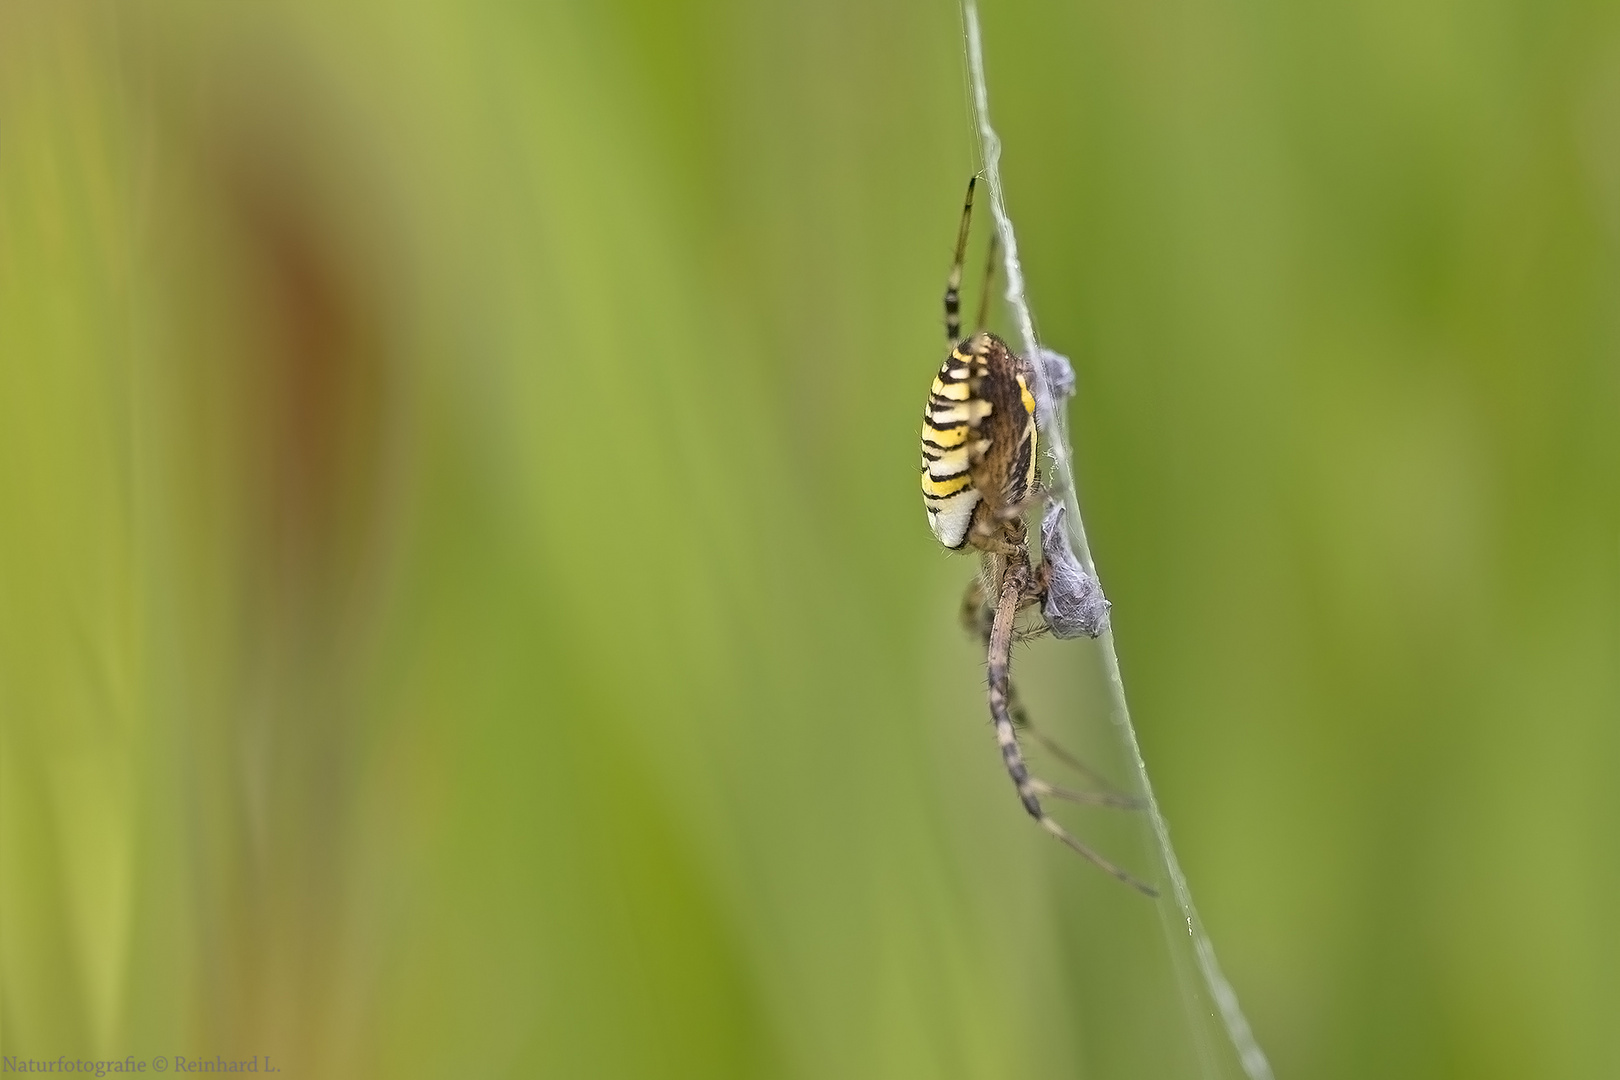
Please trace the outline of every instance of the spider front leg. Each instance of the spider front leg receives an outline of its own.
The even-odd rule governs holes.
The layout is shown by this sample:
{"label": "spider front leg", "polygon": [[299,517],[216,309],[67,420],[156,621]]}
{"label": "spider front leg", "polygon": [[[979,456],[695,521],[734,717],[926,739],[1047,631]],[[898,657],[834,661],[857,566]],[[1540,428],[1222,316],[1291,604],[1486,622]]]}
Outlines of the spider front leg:
{"label": "spider front leg", "polygon": [[1101,869],[1150,897],[1156,897],[1158,892],[1073,837],[1045,812],[1039,800],[1041,794],[1058,797],[1059,790],[1031,776],[1022,758],[1009,708],[1010,654],[1014,623],[1021,601],[1025,601],[1032,583],[1028,560],[1012,560],[1001,570],[999,596],[992,623],[988,647],[988,701],[997,739],[1007,771],[1013,781],[1024,808],[1044,829]]}

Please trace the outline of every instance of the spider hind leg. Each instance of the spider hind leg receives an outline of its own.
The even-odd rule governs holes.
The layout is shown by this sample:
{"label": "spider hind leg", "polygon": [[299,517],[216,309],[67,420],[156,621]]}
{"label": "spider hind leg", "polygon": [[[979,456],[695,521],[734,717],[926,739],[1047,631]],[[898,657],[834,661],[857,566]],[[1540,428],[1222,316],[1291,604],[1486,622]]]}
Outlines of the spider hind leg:
{"label": "spider hind leg", "polygon": [[1060,790],[1031,776],[1022,756],[1010,710],[1010,652],[1013,635],[1013,623],[1021,604],[1028,603],[1032,576],[1027,560],[1014,561],[1002,568],[1000,593],[992,621],[988,645],[988,699],[996,736],[1005,767],[1026,810],[1044,829],[1105,872],[1150,897],[1158,897],[1156,890],[1075,838],[1046,813],[1039,800],[1041,794],[1062,798]]}
{"label": "spider hind leg", "polygon": [[[1074,802],[1128,809],[1142,808],[1142,801],[1125,794],[1101,773],[1034,724],[1009,674],[1005,687],[1007,710],[1016,731],[1034,740],[1045,752],[1101,790],[1096,792],[1075,792],[1046,785],[1052,789],[1036,793]],[[967,634],[982,647],[989,649],[996,606],[990,602],[984,578],[977,576],[971,580],[962,600],[959,612],[960,622]],[[1050,631],[1042,620],[1037,626],[1026,629],[1014,628],[1012,639],[1014,643],[1046,635]],[[1040,598],[1038,592],[1019,607],[1034,605]],[[1039,584],[1038,570],[1034,580]]]}

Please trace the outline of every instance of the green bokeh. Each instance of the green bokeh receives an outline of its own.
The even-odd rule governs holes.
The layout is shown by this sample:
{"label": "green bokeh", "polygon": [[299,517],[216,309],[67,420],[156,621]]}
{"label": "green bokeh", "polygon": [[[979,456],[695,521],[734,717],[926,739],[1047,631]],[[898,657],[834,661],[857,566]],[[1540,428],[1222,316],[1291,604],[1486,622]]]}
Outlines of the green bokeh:
{"label": "green bokeh", "polygon": [[[941,553],[926,530],[914,475],[919,409],[942,350],[938,305],[963,180],[974,167],[956,10],[949,3],[180,4],[17,1],[0,6],[0,1055],[271,1057],[288,1077],[1153,1077],[1225,1074],[1154,907],[1053,845],[1019,813],[984,721],[982,661],[954,624],[972,560]],[[1077,362],[1076,470],[1145,754],[1208,927],[1280,1077],[1606,1078],[1620,1071],[1620,140],[1620,9],[1605,3],[1015,3],[982,12],[1009,197],[1042,336]],[[1017,656],[1035,713],[1122,778],[1086,643],[1036,641]],[[1065,819],[1129,866],[1152,867],[1138,826],[1096,810]]]}

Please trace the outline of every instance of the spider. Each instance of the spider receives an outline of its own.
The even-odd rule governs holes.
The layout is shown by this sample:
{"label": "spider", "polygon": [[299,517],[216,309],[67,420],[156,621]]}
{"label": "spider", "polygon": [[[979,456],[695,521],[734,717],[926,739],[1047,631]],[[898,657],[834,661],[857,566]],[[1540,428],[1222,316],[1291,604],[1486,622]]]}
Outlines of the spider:
{"label": "spider", "polygon": [[[1003,339],[985,329],[997,243],[993,233],[975,333],[962,338],[959,295],[976,178],[968,182],[944,303],[949,353],[933,382],[925,411],[921,440],[921,483],[929,524],[936,538],[949,550],[978,549],[982,570],[963,598],[962,621],[988,651],[988,703],[1003,762],[1025,809],[1046,831],[1109,874],[1151,897],[1156,891],[1070,834],[1042,808],[1041,796],[1091,805],[1134,807],[1137,801],[1111,792],[1080,792],[1057,787],[1031,775],[1022,757],[1016,730],[1021,727],[1062,761],[1097,779],[1094,773],[1030,726],[1010,681],[1010,652],[1014,640],[1046,633],[1052,627],[1043,613],[1035,630],[1015,629],[1016,618],[1028,608],[1047,609],[1054,564],[1063,569],[1049,542],[1045,560],[1033,566],[1024,511],[1034,503],[1048,501],[1037,478],[1037,404],[1029,386],[1035,376],[1030,361],[1017,355]],[[1101,624],[1081,629],[1095,637]],[[1049,511],[1048,524],[1059,519]]]}

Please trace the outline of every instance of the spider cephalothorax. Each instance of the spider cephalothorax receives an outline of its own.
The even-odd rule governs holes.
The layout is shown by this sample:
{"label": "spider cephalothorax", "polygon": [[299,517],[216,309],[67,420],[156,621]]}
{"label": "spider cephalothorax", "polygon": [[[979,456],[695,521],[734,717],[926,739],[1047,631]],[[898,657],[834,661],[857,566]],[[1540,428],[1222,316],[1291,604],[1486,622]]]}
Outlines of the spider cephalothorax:
{"label": "spider cephalothorax", "polygon": [[[944,303],[950,351],[931,386],[923,421],[921,483],[930,528],[941,543],[956,551],[971,546],[981,553],[981,576],[970,587],[962,612],[964,623],[986,646],[989,670],[988,703],[1004,763],[1026,810],[1047,831],[1115,877],[1152,896],[1156,892],[1070,835],[1041,807],[1040,796],[1100,805],[1133,806],[1135,801],[1111,792],[1077,792],[1053,786],[1030,775],[1018,744],[1017,727],[1023,727],[1061,759],[1090,774],[1090,770],[1031,728],[1016,698],[1009,674],[1011,645],[1016,635],[1043,632],[1014,629],[1020,612],[1046,603],[1050,576],[1050,563],[1032,564],[1023,513],[1031,503],[1043,498],[1037,483],[1038,409],[1030,386],[1035,377],[1030,362],[982,327],[988,312],[990,269],[976,322],[981,328],[964,340],[960,333],[959,292],[975,186],[970,179]],[[1092,636],[1101,631],[1102,621],[1083,624]],[[988,263],[994,267],[996,239],[992,236]]]}

